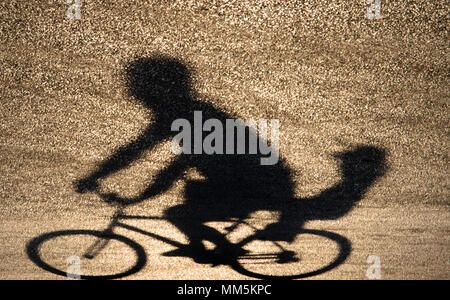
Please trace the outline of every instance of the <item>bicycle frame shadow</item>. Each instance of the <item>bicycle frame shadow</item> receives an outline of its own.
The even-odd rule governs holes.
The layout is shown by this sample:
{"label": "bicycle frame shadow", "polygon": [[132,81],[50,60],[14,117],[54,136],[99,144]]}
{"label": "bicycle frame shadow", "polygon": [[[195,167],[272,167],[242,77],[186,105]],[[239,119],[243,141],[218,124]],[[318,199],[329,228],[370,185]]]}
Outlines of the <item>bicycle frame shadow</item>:
{"label": "bicycle frame shadow", "polygon": [[[119,220],[166,220],[160,217],[124,215],[120,209],[112,218],[110,225],[104,231],[88,230],[66,230],[46,233],[31,240],[27,243],[26,251],[29,259],[42,269],[54,274],[71,278],[75,278],[91,280],[105,280],[118,279],[132,275],[138,272],[145,267],[147,260],[146,252],[143,247],[134,241],[124,236],[113,233],[115,227],[120,227],[163,242],[176,248],[176,250],[168,252],[177,254],[164,256],[181,256],[189,258],[195,257],[196,253],[192,251],[188,244],[184,244],[158,234],[143,230],[137,227],[126,224]],[[135,252],[137,258],[136,262],[132,267],[125,271],[120,273],[108,275],[85,275],[69,273],[69,270],[63,271],[45,262],[41,257],[39,253],[40,246],[48,240],[54,239],[63,236],[73,236],[75,235],[89,235],[94,236],[98,239],[85,251],[84,258],[93,259],[105,248],[112,239],[117,240],[125,244]],[[317,270],[289,276],[273,276],[256,273],[245,268],[237,260],[245,257],[234,257],[220,263],[227,265],[240,274],[251,277],[261,279],[298,279],[305,278],[321,274],[333,269],[344,262],[350,253],[351,249],[351,243],[344,237],[338,234],[321,230],[303,229],[301,233],[307,233],[322,236],[332,240],[338,244],[340,249],[338,254],[331,263]],[[236,220],[233,224],[246,224],[250,227],[256,230],[256,228],[242,220]],[[250,236],[240,241],[244,244],[249,241],[253,240],[254,236]],[[275,253],[268,253],[267,255],[272,257],[278,255]],[[248,258],[252,259],[251,255]]]}
{"label": "bicycle frame shadow", "polygon": [[[164,217],[187,236],[192,246],[191,252],[195,261],[200,261],[205,253],[200,245],[202,241],[207,240],[223,248],[230,247],[229,243],[221,233],[203,224],[207,222],[225,221],[231,218],[244,219],[255,211],[264,210],[280,212],[280,219],[272,226],[268,226],[261,238],[272,241],[291,241],[304,231],[303,227],[306,222],[314,220],[333,220],[346,215],[364,196],[367,191],[388,169],[385,162],[386,152],[382,148],[365,145],[356,145],[352,149],[336,154],[341,174],[341,181],[314,196],[306,198],[295,198],[294,193],[294,184],[289,166],[282,157],[274,165],[261,165],[260,160],[263,155],[260,150],[257,155],[247,154],[250,145],[246,145],[245,154],[215,154],[195,153],[194,145],[190,145],[192,152],[179,155],[164,169],[158,173],[153,181],[138,198],[115,198],[122,205],[133,205],[163,193],[190,168],[195,168],[205,179],[201,181],[187,181],[184,196],[184,203],[168,209],[164,212]],[[173,122],[178,119],[184,119],[194,125],[194,112],[202,112],[205,119],[215,119],[225,124],[227,120],[237,118],[207,103],[198,100],[194,90],[191,85],[191,72],[186,64],[176,59],[158,55],[150,57],[137,59],[130,63],[126,70],[126,75],[129,94],[153,112],[154,122],[136,139],[121,147],[97,166],[95,171],[77,182],[75,187],[78,192],[94,191],[99,180],[127,167],[141,157],[144,152],[153,150],[155,146],[167,139],[173,139],[177,133],[171,130]],[[347,238],[332,236],[340,246],[341,252],[335,263],[318,273],[329,271],[345,261],[351,251],[351,245]],[[44,270],[53,271],[48,265],[43,264],[36,250],[43,238],[30,241],[27,247],[29,258]],[[250,128],[246,126],[245,131],[246,142],[252,138],[265,140]],[[234,153],[238,153],[236,138],[233,142]],[[223,137],[220,142],[225,146],[230,141]],[[139,264],[140,269],[146,264],[143,259]],[[133,244],[135,251],[142,251],[139,247]],[[319,274],[311,272],[306,277]],[[197,139],[192,131],[192,140]],[[120,277],[129,276],[129,272]]]}

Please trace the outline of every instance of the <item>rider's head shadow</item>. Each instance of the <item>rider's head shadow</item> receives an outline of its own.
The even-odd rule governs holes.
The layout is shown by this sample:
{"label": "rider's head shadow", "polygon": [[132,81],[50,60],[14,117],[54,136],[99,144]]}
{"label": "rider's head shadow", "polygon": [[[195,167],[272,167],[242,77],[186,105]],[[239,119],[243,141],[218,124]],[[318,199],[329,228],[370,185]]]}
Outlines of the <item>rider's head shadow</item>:
{"label": "rider's head shadow", "polygon": [[192,87],[191,86],[191,74],[188,68],[184,63],[177,59],[163,56],[156,56],[147,58],[139,58],[131,62],[126,68],[126,78],[129,95],[138,100],[155,113],[161,113],[165,110],[188,105],[190,99]]}

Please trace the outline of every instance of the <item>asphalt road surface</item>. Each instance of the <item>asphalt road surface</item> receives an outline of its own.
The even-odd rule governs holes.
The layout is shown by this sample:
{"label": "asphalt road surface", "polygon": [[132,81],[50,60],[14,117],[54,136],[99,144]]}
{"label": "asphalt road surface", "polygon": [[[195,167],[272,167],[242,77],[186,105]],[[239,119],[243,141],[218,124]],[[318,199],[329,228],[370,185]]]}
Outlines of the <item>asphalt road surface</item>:
{"label": "asphalt road surface", "polygon": [[[81,1],[80,19],[71,19],[65,14],[70,5],[62,1],[17,0],[0,2],[0,217],[0,279],[66,279],[45,269],[26,254],[31,240],[48,232],[77,229],[104,230],[116,210],[94,193],[77,193],[73,183],[92,173],[119,148],[139,137],[156,119],[155,114],[129,93],[125,70],[130,63],[139,59],[162,55],[179,60],[191,70],[193,91],[199,102],[210,104],[224,114],[244,119],[278,119],[280,124],[280,155],[289,170],[295,198],[310,199],[339,184],[346,172],[335,155],[362,146],[385,150],[385,172],[370,183],[344,215],[334,219],[319,218],[307,220],[303,228],[333,232],[352,243],[345,261],[308,279],[364,279],[378,275],[383,279],[450,279],[450,231],[449,187],[448,30],[448,5],[446,1],[381,1],[381,10],[368,15],[366,1],[274,1],[221,0],[207,1]],[[120,228],[114,231],[133,240],[145,249],[147,259],[139,271],[123,279],[254,279],[225,265],[213,266],[196,262],[190,257],[163,255],[176,247],[146,235]],[[99,181],[102,191],[128,197],[138,196],[175,157],[167,138],[150,151],[144,151],[138,160]],[[243,265],[272,275],[311,271],[327,264],[336,254],[338,244],[319,236],[300,234],[293,243],[279,242],[297,250],[301,261],[276,267],[268,263]],[[125,209],[127,214],[160,217],[170,208],[183,203],[187,181],[201,178],[202,174],[192,167],[163,193]],[[67,256],[83,254],[84,240],[70,235],[47,240],[37,247],[42,260],[63,270],[74,266]],[[83,274],[102,274],[104,268],[122,271],[135,263],[133,253],[119,245],[103,253],[101,264],[83,260],[80,267]],[[188,239],[173,223],[163,219],[141,218],[122,222],[185,244]],[[252,212],[246,220],[259,230],[277,220],[278,214],[262,209]],[[245,238],[253,229],[240,224],[229,237],[233,242]],[[275,244],[265,241],[248,245],[250,251],[271,251]],[[220,231],[230,225],[227,221],[208,224]]]}

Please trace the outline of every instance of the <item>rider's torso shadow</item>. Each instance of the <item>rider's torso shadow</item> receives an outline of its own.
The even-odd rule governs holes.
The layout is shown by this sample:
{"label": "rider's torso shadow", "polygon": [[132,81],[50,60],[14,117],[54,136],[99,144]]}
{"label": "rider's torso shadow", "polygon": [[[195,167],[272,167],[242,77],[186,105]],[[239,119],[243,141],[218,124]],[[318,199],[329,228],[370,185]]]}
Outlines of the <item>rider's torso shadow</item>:
{"label": "rider's torso shadow", "polygon": [[[246,154],[180,154],[161,172],[141,196],[135,199],[128,199],[129,203],[136,203],[162,193],[189,168],[196,168],[203,177],[202,181],[188,181],[186,185],[183,204],[168,209],[164,215],[186,235],[200,257],[203,252],[201,240],[209,240],[218,245],[227,246],[224,237],[212,228],[202,225],[206,222],[248,217],[253,212],[263,210],[278,211],[280,216],[276,223],[268,227],[264,234],[265,239],[280,241],[292,241],[301,230],[305,222],[312,220],[327,220],[341,217],[351,210],[357,202],[361,200],[368,189],[386,170],[384,150],[376,147],[366,146],[357,146],[353,149],[336,155],[340,162],[341,178],[338,183],[313,197],[299,199],[294,196],[294,185],[289,167],[282,158],[274,165],[261,165],[260,155]],[[155,120],[144,133],[134,141],[122,147],[100,164],[97,170],[87,178],[78,182],[78,191],[88,188],[94,182],[126,167],[139,158],[144,151],[150,150],[159,143],[175,136],[177,132],[171,131],[171,125],[177,119],[184,119],[194,125],[194,111],[202,112],[203,121],[214,118],[225,124],[227,119],[234,119],[232,116],[208,104],[196,100],[190,84],[190,75],[186,66],[178,60],[160,57],[138,59],[131,64],[127,70],[129,89],[132,95],[144,103],[154,114]],[[257,133],[246,127],[246,139]],[[223,142],[225,149],[227,141],[224,134]],[[192,130],[191,142],[196,138]]]}

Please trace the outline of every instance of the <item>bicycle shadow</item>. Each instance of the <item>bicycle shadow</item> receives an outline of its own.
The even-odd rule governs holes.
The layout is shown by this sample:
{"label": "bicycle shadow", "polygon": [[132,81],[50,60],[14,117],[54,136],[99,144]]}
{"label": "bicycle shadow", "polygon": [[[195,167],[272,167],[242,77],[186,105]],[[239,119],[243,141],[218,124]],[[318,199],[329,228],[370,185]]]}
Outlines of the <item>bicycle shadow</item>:
{"label": "bicycle shadow", "polygon": [[[254,212],[263,210],[279,212],[281,216],[276,223],[268,226],[260,238],[271,241],[292,241],[302,232],[304,223],[313,220],[328,220],[340,218],[346,214],[361,200],[368,189],[387,169],[385,162],[385,151],[381,148],[363,145],[358,145],[351,150],[335,155],[340,162],[341,178],[339,182],[313,197],[305,198],[296,198],[290,169],[282,157],[274,165],[261,165],[261,151],[256,154],[180,154],[164,169],[158,173],[153,181],[139,198],[119,200],[128,205],[135,204],[165,192],[178,179],[182,177],[185,170],[195,168],[204,178],[200,181],[187,181],[184,193],[184,203],[165,210],[165,217],[182,232],[187,236],[191,245],[190,254],[197,263],[211,262],[211,257],[205,258],[206,253],[201,242],[207,240],[231,253],[235,250],[220,232],[208,226],[203,226],[205,222],[226,221],[232,218],[244,219]],[[150,151],[158,144],[168,139],[173,139],[178,132],[171,131],[172,123],[178,119],[184,119],[194,125],[194,111],[202,112],[203,120],[216,119],[225,124],[227,119],[237,118],[209,104],[198,100],[192,87],[190,70],[179,60],[162,56],[136,59],[127,68],[127,82],[130,94],[141,102],[153,113],[154,121],[137,139],[120,148],[97,167],[96,171],[76,183],[77,192],[86,192],[97,187],[96,182],[128,166],[135,161],[146,151]],[[350,244],[344,239],[338,239],[343,252],[333,265],[322,271],[327,271],[344,262],[351,250]],[[245,131],[246,142],[255,137],[263,140],[254,130],[246,126]],[[36,263],[39,259],[36,253],[29,253],[29,257]],[[221,141],[215,140],[225,147],[229,142],[224,135]],[[232,148],[237,153],[238,144],[235,137]],[[249,153],[249,145],[245,145],[245,153]],[[188,145],[193,153],[195,145]],[[192,142],[196,138],[192,130]],[[318,274],[313,272],[307,276]],[[219,260],[213,263],[223,263]]]}

